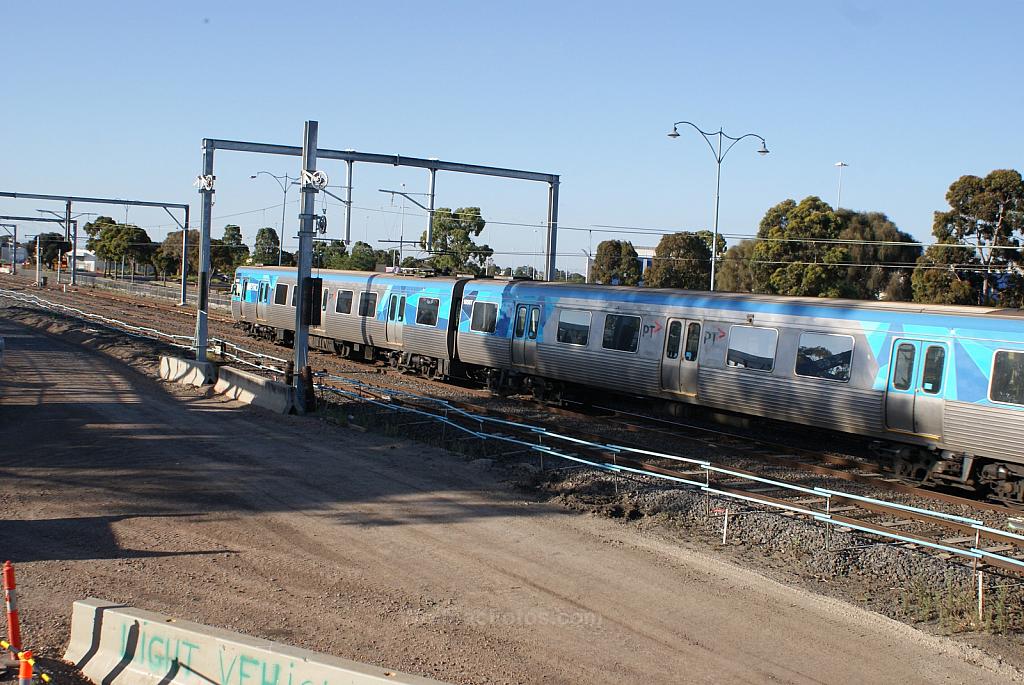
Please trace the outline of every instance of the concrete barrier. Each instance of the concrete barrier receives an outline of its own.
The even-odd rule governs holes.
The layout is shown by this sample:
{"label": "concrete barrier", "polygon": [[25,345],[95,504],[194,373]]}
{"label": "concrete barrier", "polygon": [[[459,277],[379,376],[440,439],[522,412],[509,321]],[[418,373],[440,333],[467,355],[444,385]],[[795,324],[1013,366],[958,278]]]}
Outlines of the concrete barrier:
{"label": "concrete barrier", "polygon": [[441,685],[438,681],[317,653],[186,621],[181,621],[156,613],[91,598],[73,604],[71,637],[64,659],[75,665],[94,682],[106,685],[203,685],[211,683],[221,685],[376,685],[380,684]]}
{"label": "concrete barrier", "polygon": [[222,366],[218,372],[218,378],[213,391],[233,399],[257,406],[279,413],[289,413],[293,405],[293,388],[285,383],[271,380],[243,370],[228,366]]}
{"label": "concrete barrier", "polygon": [[216,367],[211,363],[193,360],[183,359],[176,357],[161,355],[160,360],[160,378],[167,380],[199,387],[214,383],[217,377]]}

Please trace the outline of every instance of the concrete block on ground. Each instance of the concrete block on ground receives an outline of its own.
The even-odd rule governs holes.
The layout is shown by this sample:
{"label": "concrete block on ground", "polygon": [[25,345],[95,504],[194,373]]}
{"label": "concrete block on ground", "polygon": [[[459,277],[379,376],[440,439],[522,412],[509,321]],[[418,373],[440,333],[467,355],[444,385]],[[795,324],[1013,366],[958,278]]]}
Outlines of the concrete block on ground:
{"label": "concrete block on ground", "polygon": [[185,359],[161,354],[160,361],[160,378],[171,381],[192,385],[198,387],[214,383],[217,377],[216,367],[211,363]]}
{"label": "concrete block on ground", "polygon": [[366,685],[396,684],[419,685],[440,685],[439,681],[347,660],[169,617],[159,614],[97,599],[74,602],[70,641],[64,657],[95,682],[111,685],[157,685],[217,683],[223,685],[241,685],[257,683],[268,685],[299,685],[303,683]]}
{"label": "concrete block on ground", "polygon": [[264,408],[279,413],[287,413],[291,411],[294,400],[294,392],[292,387],[282,382],[271,380],[247,371],[224,365],[219,370],[214,392],[236,400]]}

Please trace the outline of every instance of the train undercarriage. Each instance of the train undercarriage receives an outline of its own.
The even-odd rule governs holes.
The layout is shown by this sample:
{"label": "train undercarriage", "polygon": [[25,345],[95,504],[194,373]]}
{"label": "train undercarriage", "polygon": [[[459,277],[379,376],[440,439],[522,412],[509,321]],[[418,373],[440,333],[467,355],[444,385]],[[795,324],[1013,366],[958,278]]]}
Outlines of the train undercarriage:
{"label": "train undercarriage", "polygon": [[872,452],[883,461],[889,460],[896,476],[926,485],[951,487],[977,493],[980,497],[1016,505],[1024,505],[1024,465],[977,458],[971,455],[886,442],[876,441],[871,444]]}
{"label": "train undercarriage", "polygon": [[[363,362],[383,361],[398,372],[419,375],[432,380],[445,381],[452,377],[455,365],[447,360],[359,343],[350,343],[310,333],[309,338],[309,348],[337,355],[345,359]],[[292,346],[294,341],[293,331],[255,324],[245,323],[241,325],[249,335],[285,346]]]}

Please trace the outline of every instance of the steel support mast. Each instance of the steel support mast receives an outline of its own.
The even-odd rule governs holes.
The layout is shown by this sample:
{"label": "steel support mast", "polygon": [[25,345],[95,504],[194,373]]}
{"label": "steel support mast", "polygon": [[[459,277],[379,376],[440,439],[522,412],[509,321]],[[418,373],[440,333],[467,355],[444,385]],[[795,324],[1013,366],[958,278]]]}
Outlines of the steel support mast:
{"label": "steel support mast", "polygon": [[197,361],[206,361],[207,355],[208,327],[208,303],[210,252],[210,240],[214,186],[214,147],[204,138],[202,158],[203,171],[197,182],[201,196],[200,240],[197,291],[197,314],[195,334],[195,353]]}
{"label": "steel support mast", "polygon": [[295,382],[295,408],[299,414],[305,413],[308,403],[306,382],[308,378],[308,330],[312,308],[316,303],[311,301],[310,289],[315,203],[316,194],[318,189],[315,180],[317,157],[318,121],[306,121],[305,125],[302,151],[301,196],[298,237],[299,241],[297,260],[294,350]]}

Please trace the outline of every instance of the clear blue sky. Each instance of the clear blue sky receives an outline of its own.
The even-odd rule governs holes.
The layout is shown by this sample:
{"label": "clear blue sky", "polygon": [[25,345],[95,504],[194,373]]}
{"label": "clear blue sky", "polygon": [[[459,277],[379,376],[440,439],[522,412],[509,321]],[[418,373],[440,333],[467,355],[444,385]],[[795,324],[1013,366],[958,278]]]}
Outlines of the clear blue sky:
{"label": "clear blue sky", "polygon": [[[307,7],[286,2],[4,3],[0,119],[0,189],[192,202],[198,222],[197,193],[191,184],[200,167],[200,140],[211,137],[300,145],[304,119],[320,121],[320,147],[403,154],[561,174],[561,220],[565,226],[619,225],[693,229],[711,227],[715,164],[703,141],[692,131],[673,141],[664,134],[681,118],[735,135],[754,131],[766,137],[771,154],[762,159],[749,139],[732,151],[723,168],[721,228],[727,234],[752,234],[766,209],[781,200],[815,194],[834,204],[837,186],[836,160],[844,160],[843,206],[885,212],[904,230],[928,240],[933,211],[944,208],[944,190],[961,174],[1024,166],[1020,39],[1024,5],[1017,2],[749,2],[745,3],[461,2],[318,3]],[[218,157],[214,236],[227,222],[239,223],[250,242],[259,225],[278,225],[282,194],[270,178],[248,179],[256,170],[296,173],[299,160],[222,152]],[[545,219],[546,189],[541,184],[440,174],[437,206],[480,205],[486,219],[539,224]],[[425,171],[361,165],[356,167],[353,230],[355,239],[397,239],[401,218],[379,187],[426,191]],[[493,224],[483,234],[501,265],[541,263],[532,253],[541,250],[542,230]],[[559,243],[560,265],[581,270],[588,233],[563,231]],[[171,227],[162,211],[134,209],[127,216],[160,240]],[[0,213],[34,213],[46,203],[0,200]],[[406,218],[407,237],[419,235],[425,220],[411,207]],[[331,204],[329,235],[340,236],[342,209]],[[343,184],[343,164],[328,163],[332,184]],[[124,209],[77,207],[124,218]],[[636,245],[655,245],[657,236],[630,236]],[[293,236],[297,204],[288,206],[289,236]]]}

